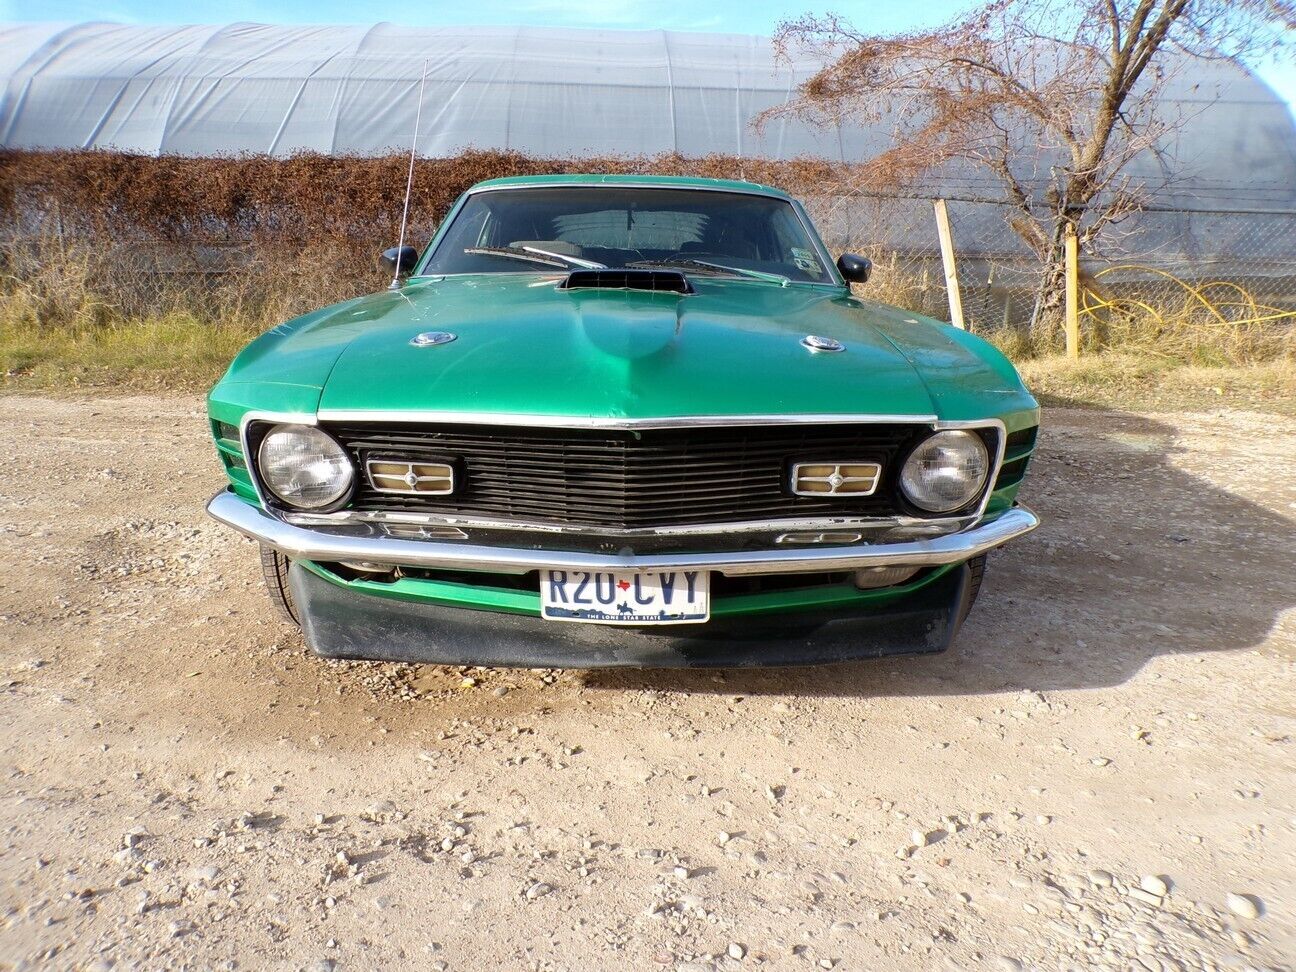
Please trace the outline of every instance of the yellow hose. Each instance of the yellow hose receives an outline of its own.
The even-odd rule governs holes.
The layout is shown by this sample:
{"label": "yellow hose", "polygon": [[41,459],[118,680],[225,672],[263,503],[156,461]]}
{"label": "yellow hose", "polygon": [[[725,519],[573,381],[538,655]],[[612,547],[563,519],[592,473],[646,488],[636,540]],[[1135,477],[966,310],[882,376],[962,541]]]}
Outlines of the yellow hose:
{"label": "yellow hose", "polygon": [[[1287,310],[1259,303],[1249,291],[1234,282],[1221,280],[1210,281],[1194,285],[1171,273],[1155,268],[1136,265],[1106,267],[1094,275],[1094,279],[1099,279],[1110,273],[1121,271],[1136,271],[1160,276],[1179,286],[1190,299],[1215,318],[1213,325],[1230,327],[1265,323],[1296,317],[1296,310]],[[1104,299],[1085,288],[1082,292],[1082,305],[1079,309],[1080,314],[1092,317],[1098,311],[1109,308],[1118,312],[1129,313],[1134,310],[1142,310],[1159,325],[1166,323],[1162,313],[1146,302],[1133,298],[1119,298]],[[1235,300],[1226,300],[1221,297],[1213,300],[1206,295],[1213,290],[1233,291]],[[1246,315],[1237,318],[1227,317],[1221,310],[1243,308]]]}

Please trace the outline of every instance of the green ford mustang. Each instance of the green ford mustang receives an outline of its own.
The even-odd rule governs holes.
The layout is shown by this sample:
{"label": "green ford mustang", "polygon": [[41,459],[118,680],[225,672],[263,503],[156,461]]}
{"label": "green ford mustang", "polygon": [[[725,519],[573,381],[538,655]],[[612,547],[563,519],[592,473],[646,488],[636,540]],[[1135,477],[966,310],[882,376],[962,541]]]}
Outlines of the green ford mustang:
{"label": "green ford mustang", "polygon": [[1039,408],[1008,361],[984,341],[952,327],[852,296],[848,283],[866,280],[869,261],[847,254],[834,264],[799,203],[776,190],[747,183],[664,177],[560,176],[484,181],[460,198],[421,257],[410,247],[383,254],[397,280],[391,289],[313,312],[262,335],[240,353],[208,398],[212,432],[230,484],[207,507],[216,519],[260,542],[270,596],[322,656],[444,663],[552,667],[798,664],[947,648],[977,596],[987,552],[1036,527],[1037,518],[1014,501],[1036,438]]}

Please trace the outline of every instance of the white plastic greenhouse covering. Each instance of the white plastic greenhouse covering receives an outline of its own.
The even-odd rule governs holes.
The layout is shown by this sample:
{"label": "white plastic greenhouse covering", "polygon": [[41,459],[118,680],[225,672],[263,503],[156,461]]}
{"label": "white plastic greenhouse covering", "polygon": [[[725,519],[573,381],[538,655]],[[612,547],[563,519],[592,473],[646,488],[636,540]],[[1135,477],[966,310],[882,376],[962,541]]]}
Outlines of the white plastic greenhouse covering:
{"label": "white plastic greenhouse covering", "polygon": [[803,71],[775,70],[769,38],[730,35],[519,28],[404,28],[385,23],[372,26],[283,27],[246,24],[222,26],[8,25],[0,36],[0,59],[5,87],[0,116],[0,142],[9,147],[106,147],[148,153],[202,154],[248,152],[282,155],[303,149],[332,154],[371,154],[409,146],[423,61],[429,68],[419,146],[421,155],[451,155],[466,147],[502,148],[540,155],[661,152],[793,155],[807,153],[839,155],[836,140],[799,130],[789,143],[782,128],[759,144],[748,123],[759,110],[783,101]]}
{"label": "white plastic greenhouse covering", "polygon": [[[423,156],[448,156],[467,148],[509,149],[540,156],[664,153],[780,158],[808,155],[851,161],[871,156],[887,144],[884,130],[853,127],[824,131],[793,121],[775,123],[759,136],[750,123],[761,110],[784,102],[817,65],[809,59],[779,64],[767,37],[718,34],[530,28],[407,28],[384,23],[371,26],[271,26],[243,23],[221,26],[158,27],[87,23],[0,25],[0,145],[9,148],[109,148],[140,153],[198,155],[261,153],[281,156],[304,150],[333,154],[372,154],[409,149],[420,78],[426,60],[428,76],[417,150]],[[1203,62],[1165,96],[1181,105],[1188,123],[1171,148],[1179,184],[1196,199],[1231,196],[1243,188],[1250,203],[1291,203],[1296,197],[1296,135],[1288,109],[1261,83],[1234,68]]]}

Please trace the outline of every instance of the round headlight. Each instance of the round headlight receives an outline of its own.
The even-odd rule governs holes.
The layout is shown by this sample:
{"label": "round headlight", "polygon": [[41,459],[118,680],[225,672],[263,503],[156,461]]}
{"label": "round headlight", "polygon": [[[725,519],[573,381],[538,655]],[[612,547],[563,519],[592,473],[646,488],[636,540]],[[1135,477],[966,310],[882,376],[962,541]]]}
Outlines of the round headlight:
{"label": "round headlight", "polygon": [[979,495],[985,483],[990,464],[988,451],[981,437],[974,433],[960,430],[948,430],[935,433],[918,445],[909,456],[901,472],[900,483],[903,494],[916,506],[931,513],[947,513],[966,506]]}
{"label": "round headlight", "polygon": [[330,506],[345,496],[351,488],[354,468],[344,449],[331,437],[315,427],[302,425],[277,425],[264,436],[258,451],[258,469],[265,485],[284,503],[302,509],[320,509]]}

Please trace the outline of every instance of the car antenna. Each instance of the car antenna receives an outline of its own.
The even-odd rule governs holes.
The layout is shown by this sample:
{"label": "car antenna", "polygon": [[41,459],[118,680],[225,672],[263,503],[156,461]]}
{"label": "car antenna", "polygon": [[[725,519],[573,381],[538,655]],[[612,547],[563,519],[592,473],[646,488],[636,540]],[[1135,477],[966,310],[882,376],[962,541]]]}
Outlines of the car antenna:
{"label": "car antenna", "polygon": [[404,247],[408,213],[410,202],[415,162],[417,141],[420,126],[424,92],[429,60],[425,58],[420,81],[415,123],[412,139],[406,185],[399,234],[397,253],[392,279],[388,290],[400,290],[399,276],[401,269],[401,253]]}

